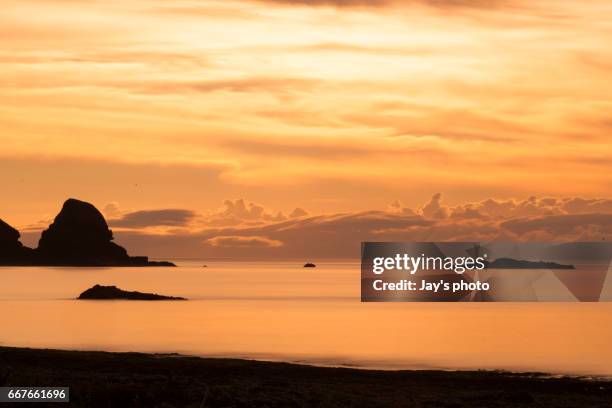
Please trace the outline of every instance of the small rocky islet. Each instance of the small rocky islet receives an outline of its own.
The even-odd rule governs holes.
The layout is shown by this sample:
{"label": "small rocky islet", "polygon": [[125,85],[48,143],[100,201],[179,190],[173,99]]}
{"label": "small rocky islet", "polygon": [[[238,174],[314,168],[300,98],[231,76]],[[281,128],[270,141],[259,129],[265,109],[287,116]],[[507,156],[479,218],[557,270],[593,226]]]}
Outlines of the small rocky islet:
{"label": "small rocky islet", "polygon": [[173,300],[187,300],[186,298],[161,295],[153,293],[147,293],[135,291],[129,291],[123,290],[115,286],[105,286],[97,284],[86,290],[79,295],[78,300],[143,300],[150,301]]}
{"label": "small rocky islet", "polygon": [[490,269],[575,269],[575,265],[570,265],[560,264],[553,262],[537,261],[537,262],[525,260],[518,260],[510,258],[499,258],[492,262],[485,262],[486,267]]}

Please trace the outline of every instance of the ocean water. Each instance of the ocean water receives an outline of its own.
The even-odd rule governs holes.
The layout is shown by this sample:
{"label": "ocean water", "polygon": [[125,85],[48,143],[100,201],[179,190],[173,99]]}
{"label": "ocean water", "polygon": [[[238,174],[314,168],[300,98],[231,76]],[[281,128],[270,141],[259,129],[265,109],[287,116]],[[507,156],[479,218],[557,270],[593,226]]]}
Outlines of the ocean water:
{"label": "ocean water", "polygon": [[[301,267],[300,263],[210,263],[204,269],[201,262],[178,262],[178,268],[80,268],[0,267],[0,345],[45,348],[173,353],[218,357],[232,357],[338,366],[391,369],[499,369],[571,374],[612,375],[612,303],[360,303],[360,265],[345,263],[324,263],[313,269]],[[133,290],[188,297],[187,302],[75,301],[79,293],[97,283]]]}

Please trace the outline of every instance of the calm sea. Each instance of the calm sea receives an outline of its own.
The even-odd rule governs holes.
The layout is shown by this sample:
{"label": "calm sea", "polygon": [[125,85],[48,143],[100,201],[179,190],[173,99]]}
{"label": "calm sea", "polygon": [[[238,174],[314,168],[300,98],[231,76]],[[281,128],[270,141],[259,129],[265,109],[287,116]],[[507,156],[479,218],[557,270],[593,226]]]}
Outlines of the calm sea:
{"label": "calm sea", "polygon": [[[249,358],[266,360],[390,369],[409,368],[538,370],[553,373],[612,375],[612,303],[360,303],[359,264],[329,263],[307,270],[297,263],[210,263],[204,269],[201,262],[179,262],[178,268],[0,268],[0,345],[115,351],[172,352],[204,356]],[[188,302],[76,301],[77,294],[97,283],[133,290],[188,297]]]}

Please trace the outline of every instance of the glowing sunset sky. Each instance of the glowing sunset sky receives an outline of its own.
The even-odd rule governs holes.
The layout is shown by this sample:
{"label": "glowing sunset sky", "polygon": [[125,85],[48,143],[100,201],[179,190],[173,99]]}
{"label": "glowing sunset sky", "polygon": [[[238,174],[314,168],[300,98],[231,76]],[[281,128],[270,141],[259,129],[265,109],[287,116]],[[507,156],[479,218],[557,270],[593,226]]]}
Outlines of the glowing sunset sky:
{"label": "glowing sunset sky", "polygon": [[[492,199],[518,203],[530,196],[588,200],[611,197],[612,187],[612,3],[606,0],[582,1],[381,0],[223,1],[104,0],[4,0],[0,12],[0,143],[1,218],[20,228],[53,216],[68,196],[92,201],[111,218],[142,210],[165,209],[186,211],[192,229],[215,224],[212,220],[225,212],[242,211],[236,199],[246,198],[243,219],[258,219],[263,225],[286,220],[296,206],[314,215],[384,210],[397,199],[394,211],[408,206],[421,216],[430,197],[441,191],[450,207]],[[258,231],[256,245],[280,247],[284,242]],[[574,215],[558,201],[546,215]],[[609,202],[600,200],[596,210],[579,213],[612,213]],[[183,228],[173,221],[161,225]],[[300,210],[292,218],[307,216]]]}

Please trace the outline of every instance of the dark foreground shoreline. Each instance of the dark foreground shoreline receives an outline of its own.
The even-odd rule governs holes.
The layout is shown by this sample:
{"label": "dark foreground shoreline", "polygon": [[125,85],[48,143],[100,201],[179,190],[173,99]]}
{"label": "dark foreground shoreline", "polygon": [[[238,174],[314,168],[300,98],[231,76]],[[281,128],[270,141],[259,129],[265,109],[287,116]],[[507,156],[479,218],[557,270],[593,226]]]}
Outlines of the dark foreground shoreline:
{"label": "dark foreground shoreline", "polygon": [[[597,381],[572,377],[550,378],[537,374],[519,374],[485,371],[387,371],[316,367],[284,363],[261,362],[235,359],[202,358],[172,355],[70,351],[0,347],[0,386],[70,386],[70,406],[81,407],[369,407],[449,407],[612,407],[612,381]],[[69,405],[57,403],[35,403],[36,407]],[[19,403],[14,406],[25,407],[28,403]]]}

